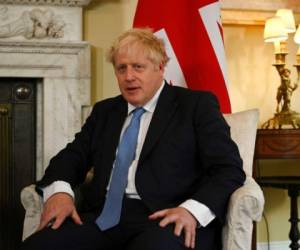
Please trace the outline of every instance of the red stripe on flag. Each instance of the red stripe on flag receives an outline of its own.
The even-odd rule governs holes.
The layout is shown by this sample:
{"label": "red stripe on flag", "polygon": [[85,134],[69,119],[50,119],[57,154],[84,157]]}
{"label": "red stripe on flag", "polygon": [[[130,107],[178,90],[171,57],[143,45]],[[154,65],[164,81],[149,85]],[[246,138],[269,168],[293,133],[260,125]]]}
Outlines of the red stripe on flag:
{"label": "red stripe on flag", "polygon": [[229,98],[224,78],[215,53],[204,25],[199,13],[199,9],[217,1],[209,0],[188,1],[184,0],[139,0],[134,20],[134,27],[149,27],[156,31],[163,29],[165,30],[178,60],[186,81],[189,88],[199,90],[209,90],[216,94],[220,103],[222,112],[227,113],[231,111]]}

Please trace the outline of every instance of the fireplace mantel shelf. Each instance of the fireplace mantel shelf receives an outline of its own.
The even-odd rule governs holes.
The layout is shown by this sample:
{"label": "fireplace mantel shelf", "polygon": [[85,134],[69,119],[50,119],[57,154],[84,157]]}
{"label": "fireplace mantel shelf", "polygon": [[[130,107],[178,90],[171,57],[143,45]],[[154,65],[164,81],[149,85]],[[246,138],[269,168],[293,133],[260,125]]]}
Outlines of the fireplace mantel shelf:
{"label": "fireplace mantel shelf", "polygon": [[90,47],[89,43],[84,41],[72,42],[56,42],[58,41],[51,42],[47,41],[43,42],[37,41],[31,42],[33,41],[0,41],[0,52],[5,53],[12,53],[10,52],[16,53],[17,51],[20,53],[33,53],[54,54],[58,54],[56,53],[65,54],[75,54],[79,53],[82,49],[88,48]]}
{"label": "fireplace mantel shelf", "polygon": [[72,7],[77,6],[79,7],[86,6],[92,1],[90,0],[0,0],[0,4],[4,4],[21,5],[45,5],[64,6],[68,6]]}

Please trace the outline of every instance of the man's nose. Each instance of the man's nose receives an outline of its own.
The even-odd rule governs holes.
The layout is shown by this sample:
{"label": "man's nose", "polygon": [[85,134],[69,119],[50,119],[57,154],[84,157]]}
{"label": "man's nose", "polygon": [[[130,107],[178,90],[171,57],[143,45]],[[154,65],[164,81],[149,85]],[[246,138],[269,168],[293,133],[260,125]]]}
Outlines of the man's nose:
{"label": "man's nose", "polygon": [[128,67],[125,73],[125,79],[129,81],[133,80],[134,78],[134,72],[132,68],[130,67]]}

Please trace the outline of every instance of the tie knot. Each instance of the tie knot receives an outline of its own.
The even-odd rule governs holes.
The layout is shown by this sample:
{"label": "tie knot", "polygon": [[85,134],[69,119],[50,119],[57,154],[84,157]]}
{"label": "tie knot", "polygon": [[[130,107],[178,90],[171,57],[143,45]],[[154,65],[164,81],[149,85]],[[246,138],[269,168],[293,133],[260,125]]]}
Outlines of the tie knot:
{"label": "tie knot", "polygon": [[142,115],[146,110],[142,107],[140,107],[133,110],[133,117],[136,119],[142,116]]}

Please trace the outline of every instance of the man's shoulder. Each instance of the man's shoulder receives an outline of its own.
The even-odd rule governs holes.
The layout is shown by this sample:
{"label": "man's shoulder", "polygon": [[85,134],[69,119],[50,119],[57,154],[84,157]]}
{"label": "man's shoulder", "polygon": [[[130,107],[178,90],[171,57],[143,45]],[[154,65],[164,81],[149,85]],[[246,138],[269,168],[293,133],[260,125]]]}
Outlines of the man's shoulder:
{"label": "man's shoulder", "polygon": [[208,99],[216,99],[216,96],[212,92],[204,90],[195,90],[179,86],[171,86],[171,88],[179,97],[188,98],[192,98],[199,99],[197,98],[203,99],[201,98]]}
{"label": "man's shoulder", "polygon": [[198,110],[204,110],[213,109],[211,108],[218,110],[220,109],[218,99],[212,92],[203,90],[194,90],[187,88],[176,86],[171,86],[170,85],[169,90],[174,93],[171,95],[175,96],[175,99],[178,104],[186,109],[190,108],[194,109],[196,106]]}
{"label": "man's shoulder", "polygon": [[103,100],[97,101],[94,105],[94,109],[98,110],[99,109],[104,110],[112,108],[116,106],[117,105],[121,104],[125,102],[124,98],[120,95],[117,96],[108,98],[107,98]]}
{"label": "man's shoulder", "polygon": [[91,116],[96,117],[105,117],[113,111],[115,110],[119,110],[121,106],[122,107],[126,107],[126,102],[122,96],[120,95],[118,96],[109,98],[102,100],[99,101],[94,104],[91,111]]}

